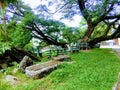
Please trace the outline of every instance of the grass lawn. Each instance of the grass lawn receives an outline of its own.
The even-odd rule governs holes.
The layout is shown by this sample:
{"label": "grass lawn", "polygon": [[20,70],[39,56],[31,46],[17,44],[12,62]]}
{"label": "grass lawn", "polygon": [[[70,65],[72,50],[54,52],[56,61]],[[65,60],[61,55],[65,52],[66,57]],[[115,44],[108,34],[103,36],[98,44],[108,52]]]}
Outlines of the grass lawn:
{"label": "grass lawn", "polygon": [[[12,86],[11,86],[7,83],[3,81],[5,74],[0,73],[0,90],[111,90],[116,81],[117,81],[118,73],[120,70],[120,60],[114,52],[110,49],[92,49],[94,50],[84,51],[80,51],[79,53],[69,54],[72,59],[72,64],[65,63],[61,65],[59,65],[58,69],[54,71],[45,77],[41,79],[35,80],[32,79],[27,77],[23,74],[19,72],[11,75],[13,75],[19,78],[20,82],[19,84]],[[6,74],[10,74],[10,70],[9,69],[9,73]]]}

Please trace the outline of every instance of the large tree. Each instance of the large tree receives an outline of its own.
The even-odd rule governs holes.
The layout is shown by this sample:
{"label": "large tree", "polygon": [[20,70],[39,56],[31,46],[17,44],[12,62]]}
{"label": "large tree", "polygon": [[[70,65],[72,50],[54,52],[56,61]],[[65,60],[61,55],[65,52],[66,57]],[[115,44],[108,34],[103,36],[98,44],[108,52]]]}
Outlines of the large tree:
{"label": "large tree", "polygon": [[[26,44],[30,41],[31,37],[30,34],[32,32],[27,30],[23,28],[24,24],[21,17],[19,17],[19,18],[13,15],[9,15],[12,17],[11,20],[8,20],[8,16],[6,17],[7,14],[6,15],[5,11],[10,11],[8,10],[11,9],[12,9],[12,11],[17,10],[17,7],[20,7],[18,6],[16,7],[12,5],[15,4],[23,4],[19,2],[20,3],[12,3],[18,1],[16,0],[0,0],[0,7],[1,5],[0,10],[2,10],[3,11],[1,16],[1,20],[2,19],[4,23],[0,23],[0,30],[1,28],[0,37],[0,64],[7,63],[8,65],[14,61],[20,62],[25,55],[27,55],[33,59],[36,60],[38,60],[38,58],[32,54],[32,53],[22,49]],[[15,13],[18,14],[21,16],[25,15],[24,9],[22,7],[20,10],[21,13]],[[8,39],[8,35],[9,37],[9,42]],[[27,7],[23,7],[27,9]],[[3,33],[1,36],[1,32]],[[22,47],[22,48],[18,48],[18,47]],[[7,13],[9,14],[10,14],[9,12]],[[4,35],[5,37],[2,36]],[[1,65],[0,67],[1,69]]]}
{"label": "large tree", "polygon": [[[97,43],[106,40],[114,39],[119,37],[120,35],[120,25],[119,21],[120,17],[120,10],[119,12],[120,6],[120,1],[118,0],[54,0],[45,0],[49,3],[46,5],[41,4],[38,8],[37,8],[40,13],[37,15],[36,16],[32,13],[30,11],[26,13],[27,12],[23,9],[19,7],[21,7],[19,3],[19,5],[16,5],[15,12],[11,11],[13,13],[23,17],[33,17],[28,20],[29,19],[24,19],[26,23],[23,24],[28,27],[26,27],[26,28],[33,31],[33,36],[40,39],[47,41],[49,43],[55,44],[58,45],[62,45],[66,44],[62,42],[58,42],[60,41],[56,35],[61,34],[60,30],[64,25],[60,23],[57,22],[59,21],[50,20],[51,18],[52,20],[52,16],[59,14],[57,13],[61,13],[63,14],[61,18],[66,18],[71,19],[75,14],[79,14],[80,15],[84,18],[84,22],[86,23],[86,30],[84,29],[85,32],[82,38],[79,38],[84,42],[89,42],[90,46],[94,46]],[[50,9],[51,6],[55,6],[53,7],[57,9],[55,11],[51,10]],[[81,29],[82,33],[84,32]],[[54,34],[57,33],[59,34]],[[48,18],[45,18],[46,17]],[[49,18],[49,21],[48,19]],[[58,24],[55,24],[56,23]]]}
{"label": "large tree", "polygon": [[21,2],[13,5],[11,4],[8,9],[8,11],[14,14],[14,19],[13,17],[12,21],[15,20],[16,22],[17,26],[18,25],[17,23],[20,23],[23,28],[23,29],[27,29],[31,31],[32,33],[31,32],[32,37],[39,39],[42,41],[44,41],[48,43],[49,44],[59,45],[63,46],[67,43],[69,43],[65,41],[63,36],[63,32],[66,28],[66,26],[62,22],[55,20],[49,18],[49,19],[42,16],[41,17],[41,13],[40,15],[35,15],[33,11],[27,6],[25,5]]}
{"label": "large tree", "polygon": [[[82,39],[83,42],[89,42],[90,46],[92,46],[97,43],[102,41],[107,40],[114,39],[120,37],[120,25],[119,21],[120,17],[120,10],[119,12],[120,6],[120,0],[55,0],[55,3],[54,0],[47,0],[49,4],[47,6],[43,5],[41,5],[38,7],[44,9],[45,9],[46,13],[53,14],[58,13],[56,12],[62,13],[64,18],[66,18],[70,19],[76,14],[77,14],[81,15],[84,19],[87,25],[85,33]],[[49,12],[52,11],[47,7],[55,5],[56,9],[57,10],[53,12]],[[55,4],[58,3],[57,5]],[[40,10],[42,9],[38,9]],[[98,35],[95,35],[96,34]]]}
{"label": "large tree", "polygon": [[0,0],[0,6],[1,14],[0,12],[1,16],[1,21],[3,21],[3,25],[4,25],[3,29],[0,31],[5,33],[2,34],[4,34],[6,42],[7,40],[8,42],[8,37],[6,27],[7,27],[6,24],[6,18],[5,13],[6,9],[5,8],[11,3],[17,3],[18,0]]}
{"label": "large tree", "polygon": [[[114,39],[120,37],[120,22],[119,24],[120,16],[120,11],[118,9],[120,8],[119,3],[120,5],[120,1],[118,0],[93,0],[95,1],[87,0],[78,0],[79,7],[82,15],[85,19],[87,23],[87,30],[83,38],[83,41],[89,41],[90,45],[93,45],[97,43],[105,40]],[[92,39],[91,38],[92,34],[94,34],[98,28],[100,25],[101,27],[101,23],[103,23],[105,27],[106,28],[100,28],[102,29],[98,31],[100,32],[104,32],[102,34],[97,37],[96,37]],[[112,33],[111,30],[114,30]]]}

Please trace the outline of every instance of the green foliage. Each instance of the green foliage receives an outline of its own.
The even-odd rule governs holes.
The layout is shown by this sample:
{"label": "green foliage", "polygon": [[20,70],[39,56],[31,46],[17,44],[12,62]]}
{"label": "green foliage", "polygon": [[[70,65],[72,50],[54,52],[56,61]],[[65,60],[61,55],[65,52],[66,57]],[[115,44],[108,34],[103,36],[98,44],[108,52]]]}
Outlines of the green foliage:
{"label": "green foliage", "polygon": [[24,46],[24,48],[30,51],[33,51],[33,44],[32,39],[29,43]]}
{"label": "green foliage", "polygon": [[43,48],[44,47],[48,45],[46,42],[40,42],[39,45],[39,47]]}
{"label": "green foliage", "polygon": [[0,24],[0,41],[5,41],[5,33],[3,24]]}
{"label": "green foliage", "polygon": [[38,22],[38,16],[33,14],[35,13],[31,12],[33,11],[27,10],[26,10],[24,17],[22,20],[22,24],[27,26],[30,25],[32,24],[30,23],[34,23]]}
{"label": "green foliage", "polygon": [[17,62],[12,62],[13,66],[7,68],[3,70],[5,70],[4,73],[5,75],[14,74],[15,74],[13,71],[15,68],[17,72],[15,73],[18,73],[18,69],[19,65]]}
{"label": "green foliage", "polygon": [[92,34],[91,39],[92,39],[96,38],[105,34],[105,29],[108,27],[102,22],[98,24],[95,28],[94,32]]}
{"label": "green foliage", "polygon": [[1,42],[0,40],[0,54],[3,54],[6,50],[10,50],[11,48],[11,44],[8,42]]}
{"label": "green foliage", "polygon": [[6,41],[6,37],[7,33],[6,35],[5,32],[3,24],[0,24],[0,54],[3,54],[6,50],[10,50],[11,46],[10,42]]}
{"label": "green foliage", "polygon": [[78,30],[79,30],[81,38],[83,37],[86,32],[87,28],[87,23],[85,19],[83,18],[82,18],[79,24]]}
{"label": "green foliage", "polygon": [[28,44],[31,39],[31,31],[28,30],[24,28],[23,27],[21,24],[16,24],[15,22],[11,22],[11,24],[10,22],[8,26],[9,32],[9,36],[11,40],[12,45],[14,46],[18,46],[23,48],[26,44]]}
{"label": "green foliage", "polygon": [[81,33],[79,29],[77,28],[72,28],[66,27],[63,29],[63,33],[62,36],[63,34],[63,39],[64,39],[69,43],[75,42],[81,38]]}
{"label": "green foliage", "polygon": [[[33,14],[30,8],[22,3],[22,2],[18,0],[14,1],[10,0],[7,2],[11,3],[12,2],[14,3],[10,5],[14,7],[12,8],[15,8],[16,7],[17,11],[16,9],[16,13],[18,13],[22,15],[23,15],[23,13],[19,12],[21,11],[25,11],[24,13],[24,16],[22,17],[18,15],[13,15],[13,16],[9,22],[8,22],[7,26],[7,30],[9,38],[9,42],[10,42],[12,46],[17,46],[22,48],[27,44],[28,44],[31,39],[31,31],[26,29],[25,26],[27,26],[29,21],[30,22],[36,17],[34,16],[33,15]],[[10,7],[7,8],[11,9]],[[17,8],[20,7],[19,9]],[[15,6],[13,6],[14,4]]]}
{"label": "green foliage", "polygon": [[18,1],[19,0],[1,0],[2,2],[7,4],[12,3],[14,3]]}
{"label": "green foliage", "polygon": [[[31,32],[32,31],[29,31],[24,28],[23,29],[23,24],[19,23],[17,23],[16,19],[13,19],[10,23],[9,21],[7,25],[6,26],[6,28],[4,24],[0,24],[0,54],[4,53],[6,49],[7,50],[11,48],[11,46],[15,46],[24,47],[28,42],[29,44],[29,42],[31,38],[31,34],[30,36]],[[11,3],[15,3],[13,4],[17,3],[17,0],[16,1],[10,0],[6,0],[8,1],[4,0],[3,4],[6,3],[4,4],[8,5]],[[22,17],[19,17],[19,21],[21,18]],[[6,36],[8,38],[6,41]]]}
{"label": "green foliage", "polygon": [[11,88],[10,84],[7,84],[9,83],[2,81],[4,80],[0,80],[0,90],[9,90],[10,86]]}
{"label": "green foliage", "polygon": [[61,32],[62,33],[65,26],[62,22],[55,20],[50,20],[40,19],[39,23],[37,24],[40,24],[43,28],[42,32],[43,30],[45,34],[50,37],[59,42],[63,42],[61,40],[62,36]]}
{"label": "green foliage", "polygon": [[[12,22],[10,22],[8,26],[9,32],[9,36],[11,39],[13,45],[15,46],[24,47],[26,43],[27,44],[30,41],[31,37],[29,36],[32,32],[32,36],[36,38],[46,40],[44,36],[52,41],[52,40],[58,42],[66,42],[66,37],[64,39],[64,35],[62,34],[64,31],[65,25],[59,21],[55,20],[47,19],[46,20],[43,16],[42,19],[39,15],[35,15],[30,8],[21,3],[18,4],[16,9],[19,9],[15,11],[17,12],[15,13],[18,13],[22,15],[23,15],[23,17],[19,17],[14,15],[13,19],[12,17]],[[72,40],[69,42],[76,41],[76,37],[78,40],[79,34],[80,33],[76,30],[73,36],[73,32],[71,32],[72,37],[68,40],[67,41]],[[31,29],[28,31],[24,28],[26,27],[32,28],[32,30]],[[21,12],[19,11],[23,11],[24,12],[24,16]],[[38,29],[39,27],[39,30],[35,31],[35,28]],[[31,31],[34,31],[34,35],[33,32]],[[33,27],[35,27],[34,30]],[[22,8],[17,8],[20,7]],[[41,35],[44,34],[46,35]],[[17,21],[19,22],[16,22]]]}

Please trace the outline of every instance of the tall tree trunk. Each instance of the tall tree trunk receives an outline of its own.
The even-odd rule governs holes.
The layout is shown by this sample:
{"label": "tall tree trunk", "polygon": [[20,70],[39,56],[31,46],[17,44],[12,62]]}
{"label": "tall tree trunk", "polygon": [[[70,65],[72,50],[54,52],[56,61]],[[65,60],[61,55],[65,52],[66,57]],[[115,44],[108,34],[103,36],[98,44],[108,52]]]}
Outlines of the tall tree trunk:
{"label": "tall tree trunk", "polygon": [[8,41],[7,30],[6,22],[5,13],[5,6],[3,2],[1,1],[3,0],[0,0],[0,4],[1,12],[2,16],[1,14],[2,17],[1,17],[3,21],[4,29],[3,27],[4,31],[5,40]]}
{"label": "tall tree trunk", "polygon": [[84,42],[88,42],[89,39],[91,35],[94,30],[94,26],[95,27],[92,20],[91,16],[86,8],[85,3],[87,1],[83,0],[78,0],[79,7],[81,11],[81,13],[85,19],[87,23],[88,27],[86,32],[82,40]]}
{"label": "tall tree trunk", "polygon": [[83,42],[87,42],[89,39],[94,30],[94,27],[91,22],[88,22],[88,27],[86,32],[82,40]]}

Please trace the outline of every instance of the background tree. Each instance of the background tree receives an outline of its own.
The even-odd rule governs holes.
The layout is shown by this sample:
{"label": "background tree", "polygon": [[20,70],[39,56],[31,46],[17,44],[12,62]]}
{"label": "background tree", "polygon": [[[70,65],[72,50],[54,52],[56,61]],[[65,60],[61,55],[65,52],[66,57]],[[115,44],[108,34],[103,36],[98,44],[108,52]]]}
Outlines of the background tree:
{"label": "background tree", "polygon": [[63,33],[63,39],[66,40],[66,41],[68,44],[72,43],[76,43],[79,39],[80,37],[81,39],[83,32],[82,34],[79,28],[71,27],[65,27]]}
{"label": "background tree", "polygon": [[[85,33],[82,39],[83,42],[89,42],[90,46],[92,46],[97,43],[102,41],[107,40],[118,38],[120,35],[119,29],[120,25],[119,24],[120,14],[119,10],[120,6],[120,0],[60,0],[56,0],[56,3],[50,0],[47,2],[51,4],[49,5],[56,5],[54,4],[59,3],[55,6],[59,6],[56,8],[56,12],[54,14],[57,12],[62,13],[64,18],[68,18],[68,19],[72,17],[77,14],[81,15],[85,20],[87,26],[86,29]],[[98,29],[100,30],[96,29],[101,27],[98,26],[101,25],[104,24],[104,28]],[[47,10],[44,10],[50,13],[50,10],[47,8],[43,8]],[[94,37],[95,33],[99,33],[97,32],[99,31],[100,34]],[[111,33],[111,30],[113,30],[115,31]]]}
{"label": "background tree", "polygon": [[8,40],[7,32],[6,27],[7,27],[6,24],[6,20],[5,13],[6,9],[5,8],[11,3],[17,3],[17,0],[0,0],[0,4],[1,14],[1,20],[3,21],[3,25],[4,25],[1,30],[1,31],[5,32],[1,34],[4,34],[5,38],[5,40]]}
{"label": "background tree", "polygon": [[[7,27],[5,27],[8,33],[7,36],[9,36],[9,41],[5,39],[4,38],[3,35],[0,34],[0,58],[2,61],[3,59],[5,63],[7,60],[9,64],[10,63],[11,63],[11,61],[17,61],[17,62],[21,61],[24,56],[27,55],[33,59],[34,60],[38,60],[38,58],[36,58],[33,54],[22,49],[20,48],[22,48],[27,44],[28,44],[31,39],[31,31],[29,31],[23,27],[25,26],[24,21],[21,20],[23,20],[23,16],[27,14],[27,12],[32,12],[28,6],[24,6],[24,4],[23,7],[22,7],[18,10],[17,7],[20,7],[18,6],[22,5],[22,3],[20,0],[19,3],[11,3],[11,2],[6,5],[6,8],[3,8],[7,11],[9,11],[9,12],[5,12],[9,14],[10,14],[10,12],[9,10],[11,10],[13,12],[17,10],[17,11],[19,12],[14,14],[16,15],[10,15],[11,17],[8,21],[6,17],[5,20],[7,21],[6,26]],[[3,23],[0,24],[0,29],[3,29],[4,30]],[[10,58],[10,62],[9,62],[6,57],[9,57]],[[17,6],[16,8],[15,6],[13,5],[17,5]],[[26,9],[26,12],[23,11]],[[4,31],[2,32],[4,33]],[[3,38],[1,38],[2,36]],[[16,16],[17,15],[19,16]]]}
{"label": "background tree", "polygon": [[[44,13],[38,13],[40,14],[36,15],[31,11],[31,9],[27,10],[29,9],[24,5],[20,3],[13,6],[12,5],[10,6],[12,10],[8,10],[18,16],[19,16],[19,22],[22,22],[23,27],[24,27],[32,32],[32,36],[33,36],[40,39],[45,41],[48,43],[58,45],[63,45],[68,42],[64,42],[62,41],[57,37],[62,37],[63,39],[62,32],[66,29],[62,29],[66,26],[58,21],[51,19],[53,18],[47,18],[49,17],[56,14],[57,12],[62,13],[64,14],[64,18],[68,18],[68,19],[72,17],[76,14],[80,13],[80,15],[82,15],[84,19],[81,20],[86,24],[82,31],[80,26],[80,32],[85,35],[83,35],[82,40],[84,42],[89,42],[90,46],[92,46],[97,43],[105,40],[114,39],[118,37],[119,37],[119,27],[120,27],[118,22],[119,22],[120,15],[119,14],[118,8],[120,8],[119,3],[120,1],[118,0],[105,0],[101,1],[95,0],[94,1],[88,0],[60,0],[56,0],[56,2],[54,2],[50,0],[48,0],[48,4],[46,5],[41,5],[37,8],[39,12],[40,10]],[[57,9],[55,11],[51,11],[50,9],[47,9],[53,5],[58,5],[54,7]],[[45,13],[48,13],[47,16],[44,16]],[[112,31],[114,28],[114,32]],[[81,25],[83,24],[79,24]]]}
{"label": "background tree", "polygon": [[[18,21],[19,24],[20,22],[23,28],[31,31],[31,33],[32,37],[37,38],[48,43],[49,44],[62,45],[64,46],[67,42],[62,41],[64,40],[61,41],[61,38],[63,38],[62,35],[63,30],[65,26],[64,24],[59,21],[46,18],[45,20],[45,18],[40,16],[41,15],[35,15],[30,8],[25,8],[28,7],[23,4],[18,3],[17,5],[11,5],[9,11],[10,12],[14,14],[15,15],[14,17],[16,18],[13,18],[17,21]],[[16,9],[13,9],[14,8]]]}
{"label": "background tree", "polygon": [[[106,40],[118,38],[120,35],[120,27],[119,23],[118,25],[115,23],[118,23],[120,18],[120,14],[118,13],[120,13],[117,9],[119,8],[119,5],[120,1],[118,0],[105,0],[101,1],[95,0],[91,2],[88,0],[78,0],[79,7],[81,11],[81,13],[85,19],[87,23],[88,27],[87,26],[87,30],[83,38],[83,41],[89,41],[89,42],[91,46],[99,42]],[[100,36],[93,38],[95,39],[90,39],[90,37],[91,37],[93,33],[95,33],[97,29],[96,28],[101,24],[99,23],[104,23],[104,26],[106,26],[106,28],[102,28],[101,31],[99,30],[102,34]],[[113,27],[114,28],[114,32],[112,33],[110,33],[110,31]],[[114,27],[115,25],[115,29]],[[103,33],[101,32],[105,32]]]}
{"label": "background tree", "polygon": [[1,19],[0,26],[0,53],[4,53],[6,49],[7,50],[10,49],[10,45],[11,45],[8,41],[9,37],[8,39],[7,28],[6,19],[7,21],[6,13],[6,9],[9,4],[13,3],[17,3],[18,0],[0,0],[0,21]]}

